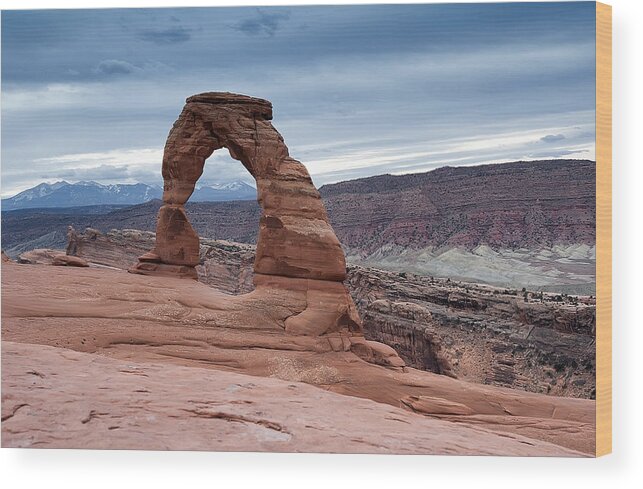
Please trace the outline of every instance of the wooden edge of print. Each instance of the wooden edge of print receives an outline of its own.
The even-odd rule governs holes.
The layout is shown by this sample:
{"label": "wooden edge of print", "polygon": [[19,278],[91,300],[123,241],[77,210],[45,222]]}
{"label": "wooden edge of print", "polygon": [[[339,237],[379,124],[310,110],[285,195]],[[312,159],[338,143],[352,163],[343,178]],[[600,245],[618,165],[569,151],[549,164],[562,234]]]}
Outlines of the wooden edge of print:
{"label": "wooden edge of print", "polygon": [[611,239],[612,217],[612,167],[612,6],[596,2],[596,200],[596,244],[597,248],[596,261],[597,298],[596,307],[596,457],[612,452],[612,263],[612,243]]}

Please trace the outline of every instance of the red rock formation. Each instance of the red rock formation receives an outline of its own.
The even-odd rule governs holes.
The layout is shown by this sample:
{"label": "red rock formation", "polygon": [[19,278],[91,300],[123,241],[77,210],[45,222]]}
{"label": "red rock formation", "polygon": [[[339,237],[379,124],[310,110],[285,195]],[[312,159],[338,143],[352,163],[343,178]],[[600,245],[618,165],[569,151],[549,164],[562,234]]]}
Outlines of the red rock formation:
{"label": "red rock formation", "polygon": [[[164,179],[164,205],[161,210],[157,227],[156,266],[135,267],[133,272],[150,273],[167,269],[164,265],[194,266],[198,264],[198,237],[188,222],[183,209],[203,171],[206,159],[217,149],[228,148],[232,157],[240,161],[257,181],[258,200],[262,208],[255,266],[255,272],[259,274],[322,280],[342,281],[346,275],[344,254],[328,220],[327,214],[319,195],[305,167],[290,156],[282,137],[271,124],[272,107],[269,101],[228,93],[205,93],[190,97],[169,135],[165,148],[162,171]],[[154,257],[149,255],[141,262],[150,263]]]}
{"label": "red rock formation", "polygon": [[[304,165],[290,157],[283,138],[272,125],[272,105],[265,100],[227,93],[205,93],[190,97],[168,136],[163,159],[164,203],[159,212],[154,250],[139,257],[139,263],[130,270],[134,273],[198,278],[195,267],[199,264],[199,237],[190,224],[183,208],[203,171],[206,159],[217,149],[227,148],[233,158],[238,159],[256,180],[261,215],[254,268],[255,295],[269,296],[274,289],[282,290],[306,307],[300,312],[283,320],[287,334],[313,336],[342,332],[350,336],[362,337],[362,324],[352,299],[342,282],[346,276],[346,263],[342,248],[330,224],[322,201]],[[404,364],[394,352],[385,355],[358,339],[356,350],[358,355],[394,366]]]}
{"label": "red rock formation", "polygon": [[60,266],[89,267],[88,261],[80,257],[76,256],[67,255],[58,250],[44,249],[36,249],[19,255],[18,259],[18,263],[25,264],[42,264]]}

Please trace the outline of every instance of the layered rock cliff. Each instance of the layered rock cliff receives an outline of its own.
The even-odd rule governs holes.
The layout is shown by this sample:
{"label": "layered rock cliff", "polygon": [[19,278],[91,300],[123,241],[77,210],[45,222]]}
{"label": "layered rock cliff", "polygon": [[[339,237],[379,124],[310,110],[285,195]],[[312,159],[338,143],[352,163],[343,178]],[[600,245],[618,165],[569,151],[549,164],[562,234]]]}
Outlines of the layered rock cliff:
{"label": "layered rock cliff", "polygon": [[330,214],[333,226],[343,245],[367,256],[386,245],[397,245],[409,248],[441,247],[446,246],[472,249],[480,245],[486,245],[495,249],[542,248],[560,244],[595,244],[595,163],[587,160],[549,160],[462,167],[444,167],[425,173],[401,175],[382,175],[323,186],[320,190]]}
{"label": "layered rock cliff", "polygon": [[363,319],[367,337],[391,345],[412,366],[477,382],[557,395],[594,398],[595,394],[595,299],[588,297],[564,296],[450,281],[409,274],[351,266],[347,283]]}

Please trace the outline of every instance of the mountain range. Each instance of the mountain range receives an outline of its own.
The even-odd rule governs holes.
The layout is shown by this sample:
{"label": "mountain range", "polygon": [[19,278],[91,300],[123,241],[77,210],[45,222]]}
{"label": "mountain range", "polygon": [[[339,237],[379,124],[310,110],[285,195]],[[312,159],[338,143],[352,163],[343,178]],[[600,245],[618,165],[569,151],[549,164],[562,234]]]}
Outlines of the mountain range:
{"label": "mountain range", "polygon": [[[86,206],[109,205],[134,205],[161,198],[163,192],[160,186],[141,183],[104,185],[93,181],[82,181],[75,183],[69,183],[65,181],[60,181],[52,184],[43,183],[19,193],[13,197],[2,199],[2,211],[25,209],[48,208],[66,208]],[[192,196],[190,201],[203,202],[207,201],[214,202],[240,200],[256,200],[256,189],[242,181],[226,182],[197,188]]]}

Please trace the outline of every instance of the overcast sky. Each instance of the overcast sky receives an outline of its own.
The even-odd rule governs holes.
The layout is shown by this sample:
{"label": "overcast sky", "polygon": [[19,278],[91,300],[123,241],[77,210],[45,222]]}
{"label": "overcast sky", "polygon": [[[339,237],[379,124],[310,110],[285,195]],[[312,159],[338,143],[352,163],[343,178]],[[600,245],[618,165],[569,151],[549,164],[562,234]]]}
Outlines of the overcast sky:
{"label": "overcast sky", "polygon": [[[274,103],[274,125],[283,135],[292,155],[306,165],[317,185],[375,174],[419,172],[443,166],[544,158],[594,158],[595,118],[595,7],[593,2],[559,3],[463,4],[234,8],[3,11],[2,20],[2,196],[10,195],[41,182],[91,180],[103,183],[161,183],[160,170],[164,141],[187,96],[204,91],[230,91],[266,98]],[[220,150],[209,159],[201,184],[239,179],[253,181],[242,166]]]}

